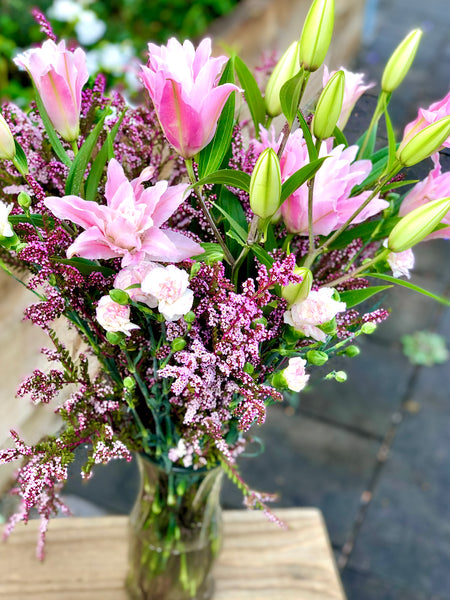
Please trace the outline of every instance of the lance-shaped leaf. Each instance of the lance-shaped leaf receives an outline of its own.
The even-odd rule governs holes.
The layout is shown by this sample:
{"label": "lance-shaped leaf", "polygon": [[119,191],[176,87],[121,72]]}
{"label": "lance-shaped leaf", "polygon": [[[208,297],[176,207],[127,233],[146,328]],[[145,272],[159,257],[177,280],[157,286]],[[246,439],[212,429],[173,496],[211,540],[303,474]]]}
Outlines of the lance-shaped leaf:
{"label": "lance-shaped leaf", "polygon": [[230,169],[225,169],[214,172],[200,179],[195,185],[200,186],[207,184],[220,184],[227,185],[249,192],[250,182],[250,175],[241,171],[238,171]]}
{"label": "lance-shaped leaf", "polygon": [[340,300],[346,303],[347,309],[351,308],[365,301],[375,295],[394,286],[391,285],[386,285],[384,286],[374,286],[362,289],[344,291],[339,293]]}
{"label": "lance-shaped leaf", "polygon": [[364,277],[369,277],[376,278],[390,282],[400,286],[405,287],[411,290],[432,298],[438,302],[447,306],[450,306],[450,300],[446,298],[437,295],[407,281],[401,280],[385,274],[369,273],[364,275]]}
{"label": "lance-shaped leaf", "polygon": [[36,87],[34,87],[36,104],[49,140],[55,153],[58,157],[66,166],[71,167],[72,162],[64,149],[45,109],[42,101]]}
{"label": "lance-shaped leaf", "polygon": [[287,81],[282,87],[280,91],[280,100],[282,111],[291,127],[296,116],[301,96],[305,78],[305,75],[302,69],[299,73]]}
{"label": "lance-shaped leaf", "polygon": [[313,177],[327,157],[322,157],[309,163],[297,171],[292,175],[282,184],[281,199],[280,198],[281,204],[302,185]]}
{"label": "lance-shaped leaf", "polygon": [[[235,120],[234,118],[235,108],[235,94],[231,94],[226,102],[218,121],[216,132],[210,143],[199,152],[198,169],[199,177],[203,177],[219,169],[230,148]],[[231,83],[235,83],[234,72],[234,60],[232,57],[226,65],[219,84]]]}
{"label": "lance-shaped leaf", "polygon": [[246,65],[239,57],[235,57],[235,67],[241,85],[244,89],[245,96],[252,118],[255,128],[256,135],[259,136],[259,125],[265,122],[266,111],[265,108],[265,103],[257,83],[254,77]]}

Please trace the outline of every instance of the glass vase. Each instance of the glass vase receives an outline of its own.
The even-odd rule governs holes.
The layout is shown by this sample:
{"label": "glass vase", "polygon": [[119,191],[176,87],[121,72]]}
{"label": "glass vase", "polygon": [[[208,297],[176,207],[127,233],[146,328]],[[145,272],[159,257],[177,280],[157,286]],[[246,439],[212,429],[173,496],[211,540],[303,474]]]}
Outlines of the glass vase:
{"label": "glass vase", "polygon": [[129,568],[126,582],[129,597],[134,600],[207,600],[212,598],[213,590],[212,566],[221,546],[222,536],[222,526],[220,500],[220,491],[223,472],[220,467],[210,470],[194,471],[189,469],[175,468],[167,472],[143,456],[137,456],[141,478],[140,491],[130,516],[129,535]]}

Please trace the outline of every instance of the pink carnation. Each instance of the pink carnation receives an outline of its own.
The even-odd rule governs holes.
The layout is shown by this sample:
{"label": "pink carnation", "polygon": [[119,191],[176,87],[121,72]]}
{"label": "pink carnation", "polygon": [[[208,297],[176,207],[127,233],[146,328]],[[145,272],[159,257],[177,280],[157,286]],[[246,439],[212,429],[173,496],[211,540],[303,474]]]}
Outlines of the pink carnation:
{"label": "pink carnation", "polygon": [[[432,156],[432,158],[435,165],[426,178],[415,185],[405,197],[402,202],[399,212],[399,216],[403,217],[413,210],[431,201],[450,196],[450,172],[442,173],[438,154]],[[438,238],[450,239],[450,212],[442,219],[441,223],[448,226],[434,232],[427,236],[426,240]]]}
{"label": "pink carnation", "polygon": [[159,181],[153,186],[144,188],[143,183],[151,177],[152,170],[145,168],[140,177],[130,182],[126,177],[121,165],[113,158],[108,167],[105,194],[107,205],[100,205],[96,202],[86,201],[76,196],[50,197],[44,201],[46,207],[58,218],[71,220],[85,229],[68,249],[67,254],[68,258],[77,255],[90,259],[107,259],[122,256],[122,267],[145,260],[165,262],[177,262],[203,252],[201,246],[178,232],[160,228],[186,198],[187,183],[169,187],[167,181]]}
{"label": "pink carnation", "polygon": [[99,323],[107,332],[121,332],[130,335],[131,331],[140,327],[130,322],[130,310],[129,306],[124,306],[115,302],[108,296],[103,296],[98,303],[96,311],[96,316]]}
{"label": "pink carnation", "polygon": [[332,320],[337,314],[346,310],[346,303],[332,299],[335,289],[324,287],[318,290],[310,292],[307,298],[293,305],[289,310],[284,313],[284,322],[290,325],[307,337],[311,337],[321,342],[326,341],[326,335],[318,326],[325,324]]}
{"label": "pink carnation", "polygon": [[404,251],[396,253],[397,252],[391,252],[388,256],[387,261],[392,271],[394,277],[398,278],[404,276],[410,279],[410,270],[414,268],[415,259],[414,257],[413,250],[409,249]]}
{"label": "pink carnation", "polygon": [[167,321],[175,321],[179,319],[190,311],[192,306],[194,297],[192,290],[188,289],[189,277],[187,272],[177,268],[173,264],[166,267],[158,267],[151,271],[143,280],[141,286],[143,292],[155,298],[158,303],[158,309]]}
{"label": "pink carnation", "polygon": [[141,302],[146,304],[153,309],[157,306],[158,302],[155,297],[143,292],[140,287],[129,287],[138,284],[140,285],[147,275],[159,265],[150,261],[143,261],[135,265],[131,265],[121,270],[116,276],[114,283],[114,288],[126,291],[132,300],[136,302]]}
{"label": "pink carnation", "polygon": [[[426,127],[434,123],[440,119],[450,115],[450,90],[447,95],[442,99],[430,105],[428,109],[419,108],[419,109],[417,118],[413,121],[406,125],[404,132],[404,139],[413,137],[413,136]],[[450,148],[450,135],[443,145]]]}
{"label": "pink carnation", "polygon": [[283,372],[288,388],[292,391],[296,392],[300,392],[306,385],[308,381],[310,376],[305,372],[305,366],[307,361],[299,357],[294,357],[289,360],[288,366]]}

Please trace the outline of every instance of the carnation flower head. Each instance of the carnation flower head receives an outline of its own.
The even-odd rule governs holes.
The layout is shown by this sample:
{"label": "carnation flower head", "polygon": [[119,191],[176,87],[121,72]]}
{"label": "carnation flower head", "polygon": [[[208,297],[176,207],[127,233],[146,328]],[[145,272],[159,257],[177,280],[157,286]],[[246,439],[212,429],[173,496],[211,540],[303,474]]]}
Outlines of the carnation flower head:
{"label": "carnation flower head", "polygon": [[289,310],[284,313],[284,322],[294,327],[297,331],[302,332],[305,336],[310,337],[322,342],[326,341],[326,334],[317,326],[325,324],[332,320],[337,314],[346,310],[346,303],[337,301],[332,298],[334,292],[333,288],[322,287],[321,289],[311,291],[306,299],[294,304]]}
{"label": "carnation flower head", "polygon": [[11,237],[15,234],[8,220],[9,215],[13,207],[13,204],[7,204],[0,200],[0,237]]}
{"label": "carnation flower head", "polygon": [[157,267],[150,272],[143,280],[141,286],[142,291],[155,299],[158,304],[158,309],[167,321],[176,321],[189,312],[192,306],[194,297],[192,290],[188,289],[189,277],[187,272],[172,265],[165,267]]}
{"label": "carnation flower head", "polygon": [[283,371],[283,374],[287,384],[288,388],[292,391],[296,392],[300,392],[306,386],[310,376],[306,373],[305,368],[307,361],[299,357],[294,357],[289,359],[288,367]]}
{"label": "carnation flower head", "polygon": [[128,336],[130,335],[132,330],[137,329],[140,327],[130,322],[130,307],[118,304],[111,299],[110,296],[104,296],[99,300],[96,312],[96,316],[99,323],[107,332],[121,332]]}

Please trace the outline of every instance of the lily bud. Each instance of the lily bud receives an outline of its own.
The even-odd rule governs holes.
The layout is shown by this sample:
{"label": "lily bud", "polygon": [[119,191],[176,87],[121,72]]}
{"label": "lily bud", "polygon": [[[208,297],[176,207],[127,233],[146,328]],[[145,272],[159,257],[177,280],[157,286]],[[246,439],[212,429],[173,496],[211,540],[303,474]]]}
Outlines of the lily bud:
{"label": "lily bud", "polygon": [[268,148],[262,152],[257,161],[251,177],[249,194],[250,196],[250,205],[253,213],[263,219],[271,217],[278,209],[280,204],[281,188],[281,174],[279,160],[275,152],[272,148]]}
{"label": "lily bud", "polygon": [[384,70],[381,83],[382,90],[387,93],[391,93],[400,85],[410,68],[416,54],[422,34],[421,29],[416,29],[411,32],[398,46],[391,56]]}
{"label": "lily bud", "polygon": [[409,167],[420,162],[438,150],[443,144],[450,134],[450,114],[429,125],[420,131],[413,137],[404,139],[397,150],[396,157],[399,162],[404,166]]}
{"label": "lily bud", "polygon": [[290,79],[296,75],[299,70],[299,42],[297,41],[291,44],[276,65],[270,77],[266,87],[265,98],[265,102],[267,113],[272,117],[278,116],[282,111],[280,99],[280,91],[283,85]]}
{"label": "lily bud", "polygon": [[419,207],[409,213],[398,222],[389,235],[387,246],[392,252],[401,252],[410,248],[421,241],[433,231],[450,209],[450,197],[435,200]]}
{"label": "lily bud", "polygon": [[15,145],[13,136],[9,127],[3,116],[0,113],[0,159],[7,160],[12,160],[16,153]]}
{"label": "lily bud", "polygon": [[345,73],[341,70],[335,73],[328,82],[321,94],[318,101],[312,123],[312,128],[314,136],[319,140],[324,140],[332,136],[342,110],[345,85]]}
{"label": "lily bud", "polygon": [[282,288],[281,295],[287,301],[289,306],[290,306],[307,298],[311,290],[313,279],[312,271],[305,267],[297,267],[293,270],[296,275],[300,275],[304,278],[301,283],[292,283]]}
{"label": "lily bud", "polygon": [[314,0],[307,15],[303,28],[300,41],[300,65],[310,72],[316,71],[320,67],[324,60],[329,47],[332,35],[334,23],[334,0]]}

